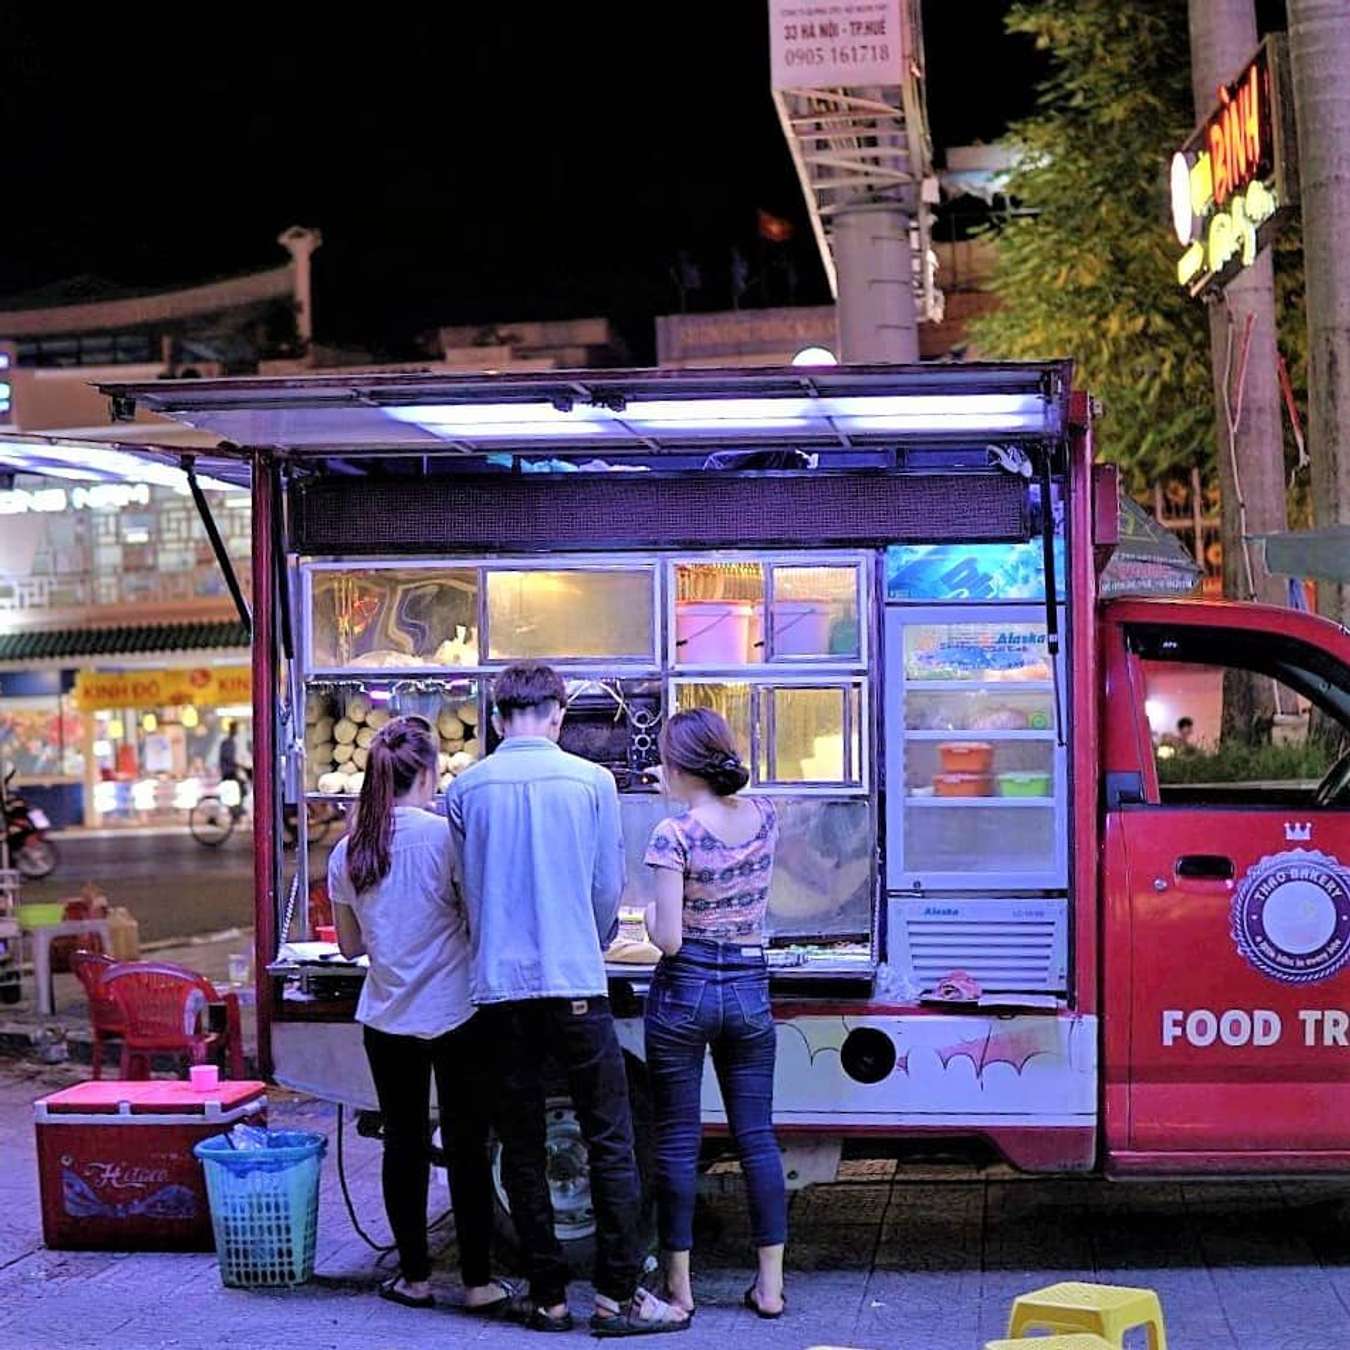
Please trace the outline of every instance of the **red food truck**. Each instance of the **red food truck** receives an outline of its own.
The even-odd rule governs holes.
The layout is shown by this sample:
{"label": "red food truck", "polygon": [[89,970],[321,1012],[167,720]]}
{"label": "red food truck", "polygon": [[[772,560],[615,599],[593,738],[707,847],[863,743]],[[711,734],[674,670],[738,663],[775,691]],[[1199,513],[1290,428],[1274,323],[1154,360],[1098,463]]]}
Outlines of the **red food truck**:
{"label": "red food truck", "polygon": [[[351,1013],[363,973],[314,936],[322,854],[283,855],[279,822],[285,803],[350,804],[359,789],[365,744],[383,719],[416,709],[437,724],[444,783],[492,750],[490,679],[512,660],[548,659],[569,681],[564,745],[611,768],[619,785],[630,860],[625,929],[611,954],[612,997],[642,1110],[642,1001],[654,954],[641,930],[644,837],[669,806],[650,779],[661,719],[687,705],[718,708],[741,737],[756,792],[775,798],[784,827],[769,917],[778,1047],[776,1117],[792,1184],[832,1180],[842,1156],[977,1143],[1025,1171],[1126,1174],[1303,1173],[1350,1168],[1350,758],[1335,752],[1350,722],[1350,634],[1303,611],[1134,593],[1194,575],[1123,557],[1116,476],[1093,462],[1090,400],[1073,391],[1068,363],[730,371],[588,371],[472,376],[402,373],[144,383],[108,387],[118,411],[151,411],[218,438],[191,469],[252,491],[258,1017],[265,1068],[279,1081],[361,1109],[375,1106]],[[592,1225],[579,1130],[563,1095],[549,1119],[560,1230],[578,1238]],[[703,1095],[710,1151],[725,1146],[721,1101],[710,1071]],[[117,448],[165,460],[128,422]]]}

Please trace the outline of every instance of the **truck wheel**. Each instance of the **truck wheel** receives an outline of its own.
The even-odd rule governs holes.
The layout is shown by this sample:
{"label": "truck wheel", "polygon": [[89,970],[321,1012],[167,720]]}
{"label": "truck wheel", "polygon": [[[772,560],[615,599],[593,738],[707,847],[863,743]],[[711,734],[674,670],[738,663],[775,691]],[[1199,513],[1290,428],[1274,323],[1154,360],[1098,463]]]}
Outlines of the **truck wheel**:
{"label": "truck wheel", "polygon": [[[575,1109],[566,1091],[558,1090],[549,1095],[546,1107],[546,1141],[549,1188],[555,1216],[555,1231],[569,1267],[578,1277],[588,1277],[594,1263],[596,1222],[585,1141]],[[654,1207],[651,1194],[652,1156],[652,1113],[645,1066],[627,1057],[630,1101],[634,1119],[635,1149],[642,1186],[642,1212],[639,1235],[645,1252],[652,1251],[655,1243]],[[518,1243],[502,1178],[502,1148],[495,1139],[490,1150],[497,1238],[516,1252]]]}

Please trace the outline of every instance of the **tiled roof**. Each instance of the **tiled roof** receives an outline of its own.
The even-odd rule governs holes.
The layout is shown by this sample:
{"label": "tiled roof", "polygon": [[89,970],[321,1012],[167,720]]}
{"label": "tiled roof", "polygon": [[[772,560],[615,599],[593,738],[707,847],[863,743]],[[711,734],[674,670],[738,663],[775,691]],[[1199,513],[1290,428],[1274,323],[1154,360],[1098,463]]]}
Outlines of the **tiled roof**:
{"label": "tiled roof", "polygon": [[87,658],[179,652],[212,649],[248,647],[250,640],[238,621],[214,621],[209,622],[132,625],[103,628],[81,628],[23,632],[0,636],[0,663],[49,661],[59,659],[79,660]]}

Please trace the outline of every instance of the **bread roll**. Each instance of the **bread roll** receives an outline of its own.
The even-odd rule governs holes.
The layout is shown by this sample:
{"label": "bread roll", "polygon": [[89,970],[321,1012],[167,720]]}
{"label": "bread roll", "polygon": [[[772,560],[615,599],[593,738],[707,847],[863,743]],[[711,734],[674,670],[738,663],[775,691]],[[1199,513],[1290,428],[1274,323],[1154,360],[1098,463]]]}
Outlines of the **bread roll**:
{"label": "bread roll", "polygon": [[454,711],[456,716],[469,727],[476,727],[478,723],[478,709],[475,702],[466,702],[456,707]]}
{"label": "bread roll", "polygon": [[356,741],[357,746],[363,748],[368,748],[374,738],[376,732],[369,724],[360,728],[357,734]]}
{"label": "bread roll", "polygon": [[343,765],[352,759],[355,747],[349,743],[339,743],[334,747],[333,754],[333,758],[338,765]]}
{"label": "bread roll", "polygon": [[480,755],[480,743],[476,736],[465,741],[462,752],[472,760],[478,759]]}
{"label": "bread roll", "polygon": [[372,709],[371,701],[365,694],[354,694],[347,699],[345,707],[345,714],[347,719],[358,724],[364,723]]}
{"label": "bread roll", "polygon": [[345,792],[347,788],[347,779],[345,775],[335,772],[329,772],[320,776],[318,780],[318,790],[325,794],[335,794]]}
{"label": "bread roll", "polygon": [[454,740],[463,741],[465,734],[464,724],[458,717],[445,711],[438,719],[437,728],[443,740]]}
{"label": "bread roll", "polygon": [[376,731],[391,720],[391,714],[387,709],[379,708],[373,708],[368,714],[366,720],[366,727]]}
{"label": "bread roll", "polygon": [[343,718],[333,726],[333,739],[340,744],[350,744],[355,741],[358,729],[356,724],[349,719]]}
{"label": "bread roll", "polygon": [[365,747],[358,746],[353,751],[351,758],[360,770],[364,770],[367,764],[369,752]]}

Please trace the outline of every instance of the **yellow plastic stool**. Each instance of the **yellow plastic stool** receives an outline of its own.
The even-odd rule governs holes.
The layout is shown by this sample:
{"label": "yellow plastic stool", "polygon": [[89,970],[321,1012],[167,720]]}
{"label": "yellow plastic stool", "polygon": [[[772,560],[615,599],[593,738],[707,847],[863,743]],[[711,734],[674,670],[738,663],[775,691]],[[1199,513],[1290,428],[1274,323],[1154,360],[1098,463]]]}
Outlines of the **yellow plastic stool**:
{"label": "yellow plastic stool", "polygon": [[987,1342],[984,1350],[1111,1350],[1110,1343],[1094,1333],[1072,1333],[1065,1335],[1055,1335],[1047,1337],[1018,1338],[1013,1340],[1001,1339]]}
{"label": "yellow plastic stool", "polygon": [[1140,1325],[1147,1327],[1149,1350],[1166,1350],[1166,1340],[1160,1303],[1156,1293],[1150,1289],[1072,1282],[1063,1282],[1017,1297],[1014,1302],[1009,1322],[1008,1337],[1014,1339],[1034,1327],[1055,1333],[1094,1332],[1117,1350],[1122,1346],[1125,1332]]}

